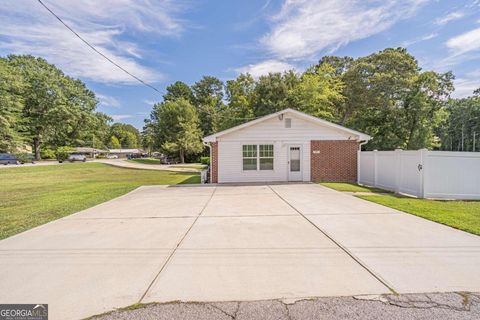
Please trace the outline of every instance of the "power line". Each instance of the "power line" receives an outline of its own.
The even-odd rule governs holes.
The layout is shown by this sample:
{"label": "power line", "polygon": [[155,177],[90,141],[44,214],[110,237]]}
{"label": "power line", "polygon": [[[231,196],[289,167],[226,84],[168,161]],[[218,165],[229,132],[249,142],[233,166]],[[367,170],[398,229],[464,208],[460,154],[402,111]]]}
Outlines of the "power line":
{"label": "power line", "polygon": [[141,79],[128,71],[114,61],[104,54],[97,49],[87,41],[83,38],[74,30],[68,25],[57,15],[48,7],[40,0],[37,0],[40,4],[58,20],[77,37],[89,47],[104,58],[105,59],[118,68],[139,82],[161,94],[163,93],[160,90],[146,82]]}

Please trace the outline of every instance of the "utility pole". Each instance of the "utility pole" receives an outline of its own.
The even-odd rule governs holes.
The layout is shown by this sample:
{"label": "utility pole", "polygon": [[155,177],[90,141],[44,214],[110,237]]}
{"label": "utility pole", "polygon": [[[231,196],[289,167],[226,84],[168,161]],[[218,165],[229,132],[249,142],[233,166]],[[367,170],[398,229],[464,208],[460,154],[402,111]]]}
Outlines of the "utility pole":
{"label": "utility pole", "polygon": [[461,151],[464,151],[464,125],[462,124],[461,140]]}

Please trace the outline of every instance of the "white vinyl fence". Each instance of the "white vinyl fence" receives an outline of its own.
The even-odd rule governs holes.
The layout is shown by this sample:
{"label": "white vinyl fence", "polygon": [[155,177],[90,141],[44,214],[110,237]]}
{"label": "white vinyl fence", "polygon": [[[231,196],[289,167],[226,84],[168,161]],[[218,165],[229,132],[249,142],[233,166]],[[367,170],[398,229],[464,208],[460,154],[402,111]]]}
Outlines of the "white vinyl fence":
{"label": "white vinyl fence", "polygon": [[424,198],[469,199],[480,199],[480,152],[466,152],[430,151],[424,149],[415,151],[405,151],[401,150],[389,151],[365,151],[359,152],[358,171],[358,183],[371,186]]}

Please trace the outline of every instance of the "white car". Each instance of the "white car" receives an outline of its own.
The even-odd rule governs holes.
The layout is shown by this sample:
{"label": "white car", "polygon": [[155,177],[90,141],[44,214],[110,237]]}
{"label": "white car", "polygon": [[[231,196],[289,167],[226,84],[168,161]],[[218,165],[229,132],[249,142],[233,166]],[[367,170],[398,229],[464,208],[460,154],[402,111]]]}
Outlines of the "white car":
{"label": "white car", "polygon": [[70,154],[68,158],[68,161],[72,162],[77,161],[87,162],[85,161],[87,160],[85,155],[81,154]]}
{"label": "white car", "polygon": [[118,159],[118,155],[107,155],[106,158],[109,159]]}

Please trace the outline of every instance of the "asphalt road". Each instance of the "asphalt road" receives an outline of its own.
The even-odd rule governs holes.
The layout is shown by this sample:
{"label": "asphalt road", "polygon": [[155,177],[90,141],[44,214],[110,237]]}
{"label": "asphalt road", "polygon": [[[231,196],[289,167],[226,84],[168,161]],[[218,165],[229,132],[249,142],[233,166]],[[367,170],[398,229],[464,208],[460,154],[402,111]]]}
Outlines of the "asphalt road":
{"label": "asphalt road", "polygon": [[320,298],[309,300],[303,300],[291,303],[279,300],[256,301],[250,302],[198,303],[179,303],[153,304],[142,306],[134,310],[115,311],[109,314],[92,318],[96,320],[147,320],[151,319],[160,320],[208,320],[258,320],[330,319],[381,320],[387,319],[391,320],[450,319],[480,319],[480,294],[466,293],[437,293],[435,294],[419,294],[391,295],[356,297]]}

